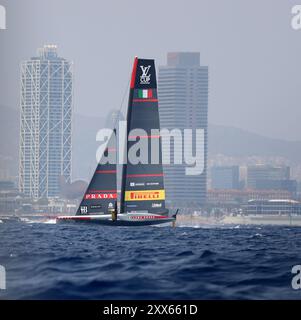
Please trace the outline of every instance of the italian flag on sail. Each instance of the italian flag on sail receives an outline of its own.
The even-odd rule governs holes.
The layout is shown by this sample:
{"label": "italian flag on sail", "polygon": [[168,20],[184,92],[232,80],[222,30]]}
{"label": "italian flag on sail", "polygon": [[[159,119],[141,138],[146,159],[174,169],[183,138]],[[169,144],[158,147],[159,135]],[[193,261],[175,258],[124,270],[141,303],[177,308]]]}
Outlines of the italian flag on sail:
{"label": "italian flag on sail", "polygon": [[152,98],[153,94],[152,91],[152,89],[139,89],[138,92],[138,97],[144,99]]}

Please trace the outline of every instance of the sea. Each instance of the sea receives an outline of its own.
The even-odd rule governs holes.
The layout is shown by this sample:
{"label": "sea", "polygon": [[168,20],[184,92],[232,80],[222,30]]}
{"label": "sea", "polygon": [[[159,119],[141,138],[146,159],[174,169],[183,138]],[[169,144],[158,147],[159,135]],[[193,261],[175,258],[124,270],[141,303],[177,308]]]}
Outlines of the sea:
{"label": "sea", "polygon": [[204,225],[169,227],[111,227],[82,224],[56,224],[54,220],[41,222],[29,221],[15,221],[0,223],[0,264],[6,269],[6,290],[0,290],[0,299],[107,299],[111,300],[128,299],[275,299],[301,299],[301,291],[292,287],[293,274],[291,269],[295,265],[301,265],[301,227],[274,226]]}

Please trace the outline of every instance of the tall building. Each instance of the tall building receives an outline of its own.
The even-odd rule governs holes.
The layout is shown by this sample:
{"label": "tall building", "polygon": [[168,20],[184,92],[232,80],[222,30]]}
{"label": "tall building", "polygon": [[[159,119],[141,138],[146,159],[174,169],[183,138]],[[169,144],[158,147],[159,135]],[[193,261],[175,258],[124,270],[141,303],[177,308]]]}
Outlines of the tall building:
{"label": "tall building", "polygon": [[20,116],[20,150],[19,173],[19,188],[21,192],[28,196],[36,199],[46,197],[53,197],[58,196],[60,192],[59,181],[62,176],[69,183],[71,179],[71,134],[73,79],[72,63],[58,56],[57,47],[53,45],[47,45],[38,51],[39,55],[21,63],[21,98],[20,105],[21,109]]}
{"label": "tall building", "polygon": [[166,199],[174,206],[181,207],[193,207],[197,208],[205,204],[206,197],[207,159],[208,97],[208,66],[200,66],[200,54],[192,52],[176,52],[167,54],[167,66],[163,66],[159,68],[158,79],[158,86],[159,104],[161,128],[173,129],[177,128],[182,130],[187,129],[192,129],[194,133],[196,129],[204,129],[204,169],[202,174],[198,175],[185,175],[186,164],[182,165],[173,164],[164,166],[164,179],[166,191]]}
{"label": "tall building", "polygon": [[239,184],[239,166],[216,166],[211,168],[211,188],[214,189],[239,189],[240,185]]}

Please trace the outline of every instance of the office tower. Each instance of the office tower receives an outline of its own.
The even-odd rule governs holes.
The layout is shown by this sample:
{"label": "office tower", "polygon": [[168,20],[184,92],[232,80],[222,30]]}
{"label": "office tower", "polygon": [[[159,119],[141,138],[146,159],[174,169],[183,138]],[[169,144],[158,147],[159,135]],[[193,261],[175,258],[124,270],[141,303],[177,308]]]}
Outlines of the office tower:
{"label": "office tower", "polygon": [[216,166],[211,168],[211,188],[214,189],[239,189],[239,166]]}
{"label": "office tower", "polygon": [[297,189],[297,181],[290,179],[290,167],[286,166],[280,166],[258,165],[253,166],[249,166],[247,172],[248,172],[247,177],[247,188],[255,190],[282,190],[290,192],[293,197],[297,196],[296,195]]}
{"label": "office tower", "polygon": [[159,67],[158,80],[159,105],[161,128],[173,129],[176,128],[181,129],[182,133],[184,129],[192,129],[194,133],[196,128],[204,130],[204,169],[201,175],[185,175],[186,164],[182,165],[173,164],[164,166],[164,178],[166,190],[166,198],[170,205],[181,208],[186,207],[190,207],[198,208],[204,204],[206,199],[207,159],[207,132],[208,122],[207,118],[208,110],[208,66],[200,66],[200,54],[191,52],[176,52],[167,54],[167,66]]}
{"label": "office tower", "polygon": [[63,176],[66,182],[70,182],[71,178],[71,140],[72,94],[73,90],[72,83],[73,72],[72,71],[72,63],[58,56],[57,47],[53,45],[47,45],[38,51],[39,55],[21,63],[21,77],[20,148],[19,171],[19,188],[22,193],[34,199],[59,196],[60,192],[59,183],[60,178]]}

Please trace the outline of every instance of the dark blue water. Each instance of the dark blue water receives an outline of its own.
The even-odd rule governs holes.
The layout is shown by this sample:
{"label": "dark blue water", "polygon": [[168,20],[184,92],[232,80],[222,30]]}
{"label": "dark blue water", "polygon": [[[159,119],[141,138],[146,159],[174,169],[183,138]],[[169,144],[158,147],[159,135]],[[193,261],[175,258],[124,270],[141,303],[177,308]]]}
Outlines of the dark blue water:
{"label": "dark blue water", "polygon": [[7,278],[7,291],[0,291],[1,299],[162,299],[301,299],[301,291],[291,289],[292,265],[301,264],[301,228],[293,227],[239,227],[194,228],[146,227],[137,228],[88,226],[84,225],[64,225],[14,222],[0,224],[0,264],[6,266]]}

